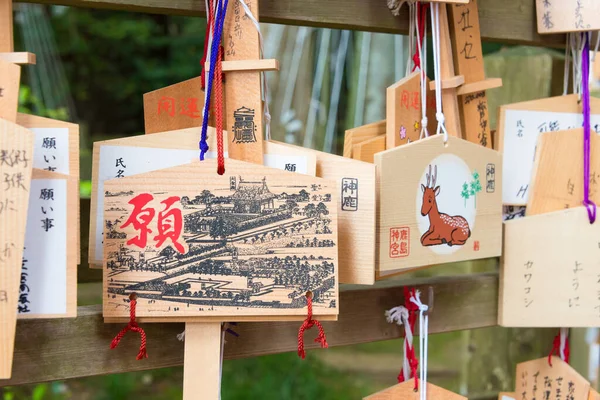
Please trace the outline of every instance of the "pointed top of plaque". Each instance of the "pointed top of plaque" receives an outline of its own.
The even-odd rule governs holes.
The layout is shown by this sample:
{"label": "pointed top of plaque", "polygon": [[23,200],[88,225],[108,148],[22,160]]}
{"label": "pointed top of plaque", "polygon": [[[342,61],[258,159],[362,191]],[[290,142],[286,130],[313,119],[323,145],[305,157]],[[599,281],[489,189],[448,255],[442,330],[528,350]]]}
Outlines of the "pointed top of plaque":
{"label": "pointed top of plaque", "polygon": [[[414,390],[414,378],[407,381],[400,383],[364,398],[363,400],[394,400],[398,399],[409,400],[419,400],[420,396],[420,392]],[[429,399],[442,400],[467,400],[467,398],[440,387],[427,382],[427,396]]]}

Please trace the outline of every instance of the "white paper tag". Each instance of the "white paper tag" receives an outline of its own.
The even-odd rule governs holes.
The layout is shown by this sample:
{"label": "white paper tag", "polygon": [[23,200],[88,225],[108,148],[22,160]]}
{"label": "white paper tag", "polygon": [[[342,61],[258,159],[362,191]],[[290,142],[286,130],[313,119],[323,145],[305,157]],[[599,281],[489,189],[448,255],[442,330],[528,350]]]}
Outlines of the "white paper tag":
{"label": "white paper tag", "polygon": [[34,159],[33,168],[46,170],[63,174],[69,175],[69,132],[68,128],[29,128],[35,133],[34,148]]}
{"label": "white paper tag", "polygon": [[44,315],[63,314],[67,312],[67,181],[63,179],[33,179],[31,183],[27,221],[25,243],[18,308],[19,314],[29,314]]}

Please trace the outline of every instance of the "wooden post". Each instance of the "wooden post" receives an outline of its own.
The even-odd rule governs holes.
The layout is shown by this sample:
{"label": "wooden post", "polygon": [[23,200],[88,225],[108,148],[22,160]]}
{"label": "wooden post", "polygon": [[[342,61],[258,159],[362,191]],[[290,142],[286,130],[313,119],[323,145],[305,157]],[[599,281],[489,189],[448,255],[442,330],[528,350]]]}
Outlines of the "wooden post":
{"label": "wooden post", "polygon": [[[260,74],[256,71],[241,71],[226,73],[225,99],[227,107],[226,123],[225,127],[231,134],[229,146],[229,157],[236,159],[261,164],[263,163],[263,122],[261,94],[261,81]],[[239,1],[229,1],[224,29],[224,48],[226,61],[242,60],[260,60],[260,49],[258,32],[251,19],[246,14]],[[258,0],[245,1],[254,16],[258,21]]]}
{"label": "wooden post", "polygon": [[10,53],[14,52],[13,27],[13,7],[12,0],[0,0],[0,53]]}
{"label": "wooden post", "polygon": [[453,46],[454,64],[458,73],[464,76],[465,83],[459,90],[460,99],[459,104],[461,120],[465,140],[480,144],[485,147],[492,148],[492,141],[490,136],[489,113],[485,89],[501,86],[501,80],[497,79],[485,80],[477,0],[472,0],[467,4],[453,4],[449,6],[449,14]]}
{"label": "wooden post", "polygon": [[189,399],[218,399],[220,391],[220,369],[221,323],[186,323],[186,334],[184,358],[184,379],[183,396],[184,400]]}

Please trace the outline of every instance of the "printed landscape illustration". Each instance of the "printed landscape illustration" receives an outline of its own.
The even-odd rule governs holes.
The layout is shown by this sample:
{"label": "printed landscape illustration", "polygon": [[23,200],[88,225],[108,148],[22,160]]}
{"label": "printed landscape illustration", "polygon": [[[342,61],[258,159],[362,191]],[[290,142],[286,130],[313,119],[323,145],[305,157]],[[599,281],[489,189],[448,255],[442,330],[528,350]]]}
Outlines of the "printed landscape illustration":
{"label": "printed landscape illustration", "polygon": [[130,293],[136,292],[140,304],[148,304],[148,311],[204,315],[219,311],[256,313],[258,308],[285,309],[306,307],[306,293],[311,290],[315,307],[337,308],[336,268],[337,238],[330,212],[335,206],[329,193],[318,184],[296,185],[292,182],[270,186],[265,177],[230,176],[227,186],[204,187],[193,193],[181,190],[177,193],[152,192],[144,193],[130,191],[105,194],[105,261],[108,303],[112,307],[123,307]]}
{"label": "printed landscape illustration", "polygon": [[436,186],[437,176],[437,165],[434,166],[433,173],[431,165],[429,165],[429,171],[426,175],[427,183],[426,185],[421,184],[421,189],[423,193],[421,212],[421,216],[428,216],[429,220],[429,228],[422,236],[420,241],[423,246],[434,246],[438,245],[461,246],[465,244],[471,235],[471,231],[467,220],[462,216],[451,216],[442,212],[439,210],[436,197],[441,193],[441,186]]}

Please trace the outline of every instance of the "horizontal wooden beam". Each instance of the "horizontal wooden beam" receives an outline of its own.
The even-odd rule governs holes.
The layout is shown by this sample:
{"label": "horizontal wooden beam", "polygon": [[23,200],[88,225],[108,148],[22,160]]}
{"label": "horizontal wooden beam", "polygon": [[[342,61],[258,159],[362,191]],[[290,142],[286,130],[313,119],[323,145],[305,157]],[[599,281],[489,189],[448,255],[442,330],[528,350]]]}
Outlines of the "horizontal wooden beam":
{"label": "horizontal wooden beam", "polygon": [[[274,59],[262,59],[258,60],[244,60],[222,61],[222,72],[259,71],[275,71],[279,70],[279,64],[278,60]],[[205,70],[210,70],[210,62],[207,61],[205,64]]]}
{"label": "horizontal wooden beam", "polygon": [[[39,320],[18,320],[12,380],[0,381],[0,386],[16,385],[104,374],[109,374],[152,369],[182,365],[184,346],[175,336],[185,328],[183,323],[147,324],[143,325],[148,337],[148,359],[137,361],[135,358],[139,348],[139,335],[128,333],[117,349],[109,350],[109,343],[124,325],[104,324],[100,306],[79,307],[77,319]],[[498,274],[480,274],[476,275],[416,280],[395,280],[378,282],[375,286],[345,286],[340,296],[341,312],[338,322],[323,322],[329,346],[339,346],[393,339],[401,337],[401,327],[385,322],[384,311],[403,303],[403,292],[401,284],[418,287],[426,298],[430,285],[434,291],[435,305],[429,320],[430,334],[497,325]],[[226,359],[258,356],[269,354],[296,351],[299,322],[270,322],[266,323],[239,323],[235,330],[240,334],[238,338],[230,337],[225,348]],[[313,340],[317,333],[312,330],[306,333],[306,346],[311,349],[317,347]]]}
{"label": "horizontal wooden beam", "polygon": [[[343,29],[406,34],[408,30],[408,13],[406,7],[402,10],[400,18],[392,16],[384,0],[260,0],[260,16],[262,22]],[[482,40],[509,43],[515,43],[554,47],[564,46],[564,35],[538,35],[537,30],[535,8],[535,0],[478,0]],[[50,4],[164,14],[199,16],[205,16],[204,0],[187,0],[183,1],[163,0],[28,0],[24,2]]]}
{"label": "horizontal wooden beam", "polygon": [[0,53],[0,59],[4,60],[4,61],[16,64],[27,65],[27,64],[32,65],[36,65],[36,55],[32,53],[26,52],[12,52],[10,53]]}

